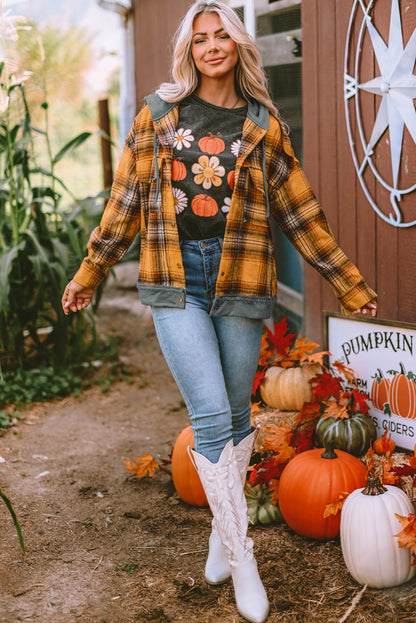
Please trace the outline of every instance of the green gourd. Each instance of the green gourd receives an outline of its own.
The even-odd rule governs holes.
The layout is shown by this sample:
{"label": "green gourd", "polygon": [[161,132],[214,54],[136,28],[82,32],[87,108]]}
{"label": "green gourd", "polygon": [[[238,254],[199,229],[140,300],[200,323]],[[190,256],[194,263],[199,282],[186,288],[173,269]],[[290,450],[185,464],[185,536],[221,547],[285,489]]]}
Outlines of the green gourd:
{"label": "green gourd", "polygon": [[268,525],[272,523],[279,523],[283,521],[283,519],[278,506],[274,505],[265,485],[261,484],[252,486],[248,483],[246,483],[244,490],[247,502],[248,514],[252,524],[257,524]]}
{"label": "green gourd", "polygon": [[344,419],[331,417],[326,417],[324,413],[318,421],[315,433],[316,445],[320,447],[325,447],[330,443],[333,448],[345,451],[355,456],[359,457],[366,453],[372,442],[376,439],[377,435],[376,429],[372,418],[361,413],[355,413]]}

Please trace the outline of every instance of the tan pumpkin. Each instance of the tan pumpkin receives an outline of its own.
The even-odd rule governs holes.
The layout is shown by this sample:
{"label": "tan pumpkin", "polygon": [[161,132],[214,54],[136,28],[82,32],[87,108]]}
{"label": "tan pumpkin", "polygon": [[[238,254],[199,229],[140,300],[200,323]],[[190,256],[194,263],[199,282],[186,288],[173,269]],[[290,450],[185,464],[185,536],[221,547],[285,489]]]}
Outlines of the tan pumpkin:
{"label": "tan pumpkin", "polygon": [[207,217],[215,215],[218,211],[218,206],[216,201],[211,197],[207,195],[203,194],[199,194],[194,197],[191,204],[192,211],[199,216]]}
{"label": "tan pumpkin", "polygon": [[312,399],[312,387],[309,381],[317,374],[321,372],[321,368],[320,364],[314,363],[306,363],[298,367],[284,368],[277,366],[268,367],[260,386],[260,392],[262,399],[268,406],[285,411],[299,411],[305,402],[310,402]]}

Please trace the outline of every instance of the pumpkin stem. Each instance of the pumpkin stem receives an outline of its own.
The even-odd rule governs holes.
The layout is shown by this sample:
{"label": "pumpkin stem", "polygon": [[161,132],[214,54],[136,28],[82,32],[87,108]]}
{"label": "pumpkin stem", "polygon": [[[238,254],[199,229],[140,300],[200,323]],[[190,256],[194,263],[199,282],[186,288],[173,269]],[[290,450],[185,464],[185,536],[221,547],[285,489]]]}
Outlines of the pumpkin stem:
{"label": "pumpkin stem", "polygon": [[378,476],[375,472],[374,468],[369,470],[367,482],[365,489],[363,489],[362,494],[366,495],[375,496],[380,495],[386,492],[387,488],[382,484]]}
{"label": "pumpkin stem", "polygon": [[324,452],[320,456],[325,459],[334,459],[338,458],[338,457],[334,450],[334,445],[332,442],[328,442],[326,445]]}

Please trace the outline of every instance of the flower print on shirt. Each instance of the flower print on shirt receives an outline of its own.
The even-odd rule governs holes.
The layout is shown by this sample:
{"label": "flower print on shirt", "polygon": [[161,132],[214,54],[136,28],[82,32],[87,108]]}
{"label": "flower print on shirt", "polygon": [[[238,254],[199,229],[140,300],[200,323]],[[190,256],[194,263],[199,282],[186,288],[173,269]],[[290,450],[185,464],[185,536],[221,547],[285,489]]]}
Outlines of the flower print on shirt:
{"label": "flower print on shirt", "polygon": [[238,139],[231,144],[231,148],[230,148],[233,155],[236,157],[238,156],[241,146],[241,141],[242,140]]}
{"label": "flower print on shirt", "polygon": [[224,200],[224,204],[221,208],[221,210],[227,217],[230,209],[231,199],[232,198],[227,197]]}
{"label": "flower print on shirt", "polygon": [[219,158],[215,156],[209,157],[206,155],[199,156],[198,163],[193,163],[191,170],[195,175],[194,180],[195,184],[202,184],[202,186],[205,190],[209,190],[213,185],[217,187],[222,184],[222,178],[225,174],[225,168],[220,163]]}
{"label": "flower print on shirt", "polygon": [[175,131],[174,138],[174,149],[181,150],[183,146],[187,148],[191,147],[191,143],[196,139],[192,134],[192,129],[187,129],[181,128]]}
{"label": "flower print on shirt", "polygon": [[178,188],[173,187],[172,190],[174,198],[174,205],[176,214],[180,213],[186,208],[188,204],[188,200],[187,196],[184,191]]}

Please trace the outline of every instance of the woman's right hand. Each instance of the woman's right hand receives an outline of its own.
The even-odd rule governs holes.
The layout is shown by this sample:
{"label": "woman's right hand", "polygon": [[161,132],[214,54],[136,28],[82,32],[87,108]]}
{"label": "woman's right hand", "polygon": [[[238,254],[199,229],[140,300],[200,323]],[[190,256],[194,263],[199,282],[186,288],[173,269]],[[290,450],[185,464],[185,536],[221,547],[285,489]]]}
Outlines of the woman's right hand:
{"label": "woman's right hand", "polygon": [[95,290],[85,287],[73,280],[71,280],[66,287],[62,299],[62,305],[64,313],[67,315],[69,310],[76,312],[86,308],[90,303]]}

